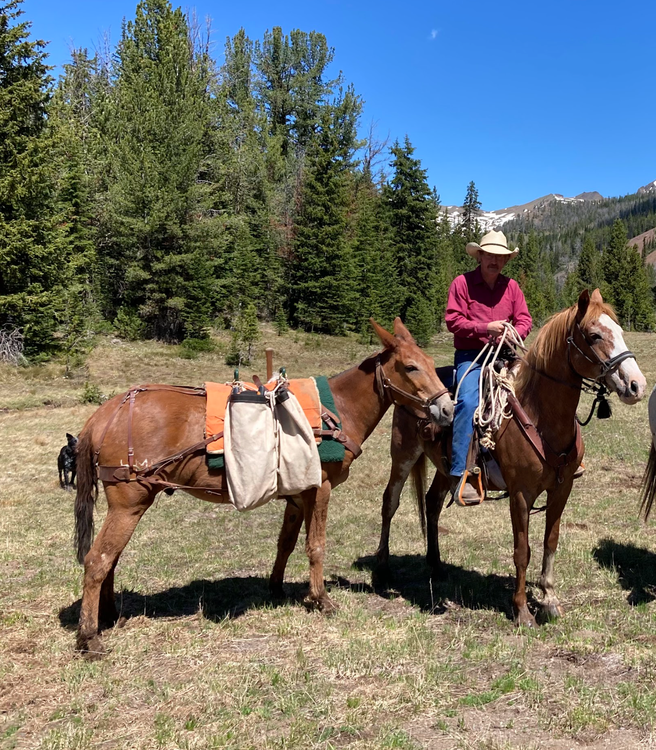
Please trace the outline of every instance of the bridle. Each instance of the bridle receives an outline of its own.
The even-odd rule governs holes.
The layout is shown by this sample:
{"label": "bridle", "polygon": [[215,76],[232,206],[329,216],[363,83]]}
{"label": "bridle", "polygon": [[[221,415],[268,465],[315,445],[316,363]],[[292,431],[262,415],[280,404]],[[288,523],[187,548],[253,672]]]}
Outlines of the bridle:
{"label": "bridle", "polygon": [[[599,406],[597,417],[601,419],[609,418],[612,412],[607,397],[610,392],[604,383],[600,381],[617,370],[626,359],[635,358],[634,352],[626,350],[618,355],[607,360],[603,360],[594,349],[592,343],[580,326],[579,322],[575,320],[572,327],[572,331],[567,339],[567,359],[570,369],[581,381],[581,385],[574,385],[539,370],[532,365],[525,361],[526,365],[535,372],[546,378],[575,390],[581,390],[595,395],[590,412],[586,420],[582,422],[576,415],[576,420],[580,425],[585,426],[590,422],[597,406]],[[585,360],[600,368],[600,372],[595,379],[583,375],[577,371],[572,362],[571,351],[573,347]],[[594,358],[585,353],[573,338],[578,331]]]}
{"label": "bridle", "polygon": [[[634,352],[627,350],[607,360],[603,360],[594,349],[592,343],[581,328],[579,323],[575,321],[571,334],[567,340],[567,349],[568,363],[571,369],[586,385],[591,384],[598,384],[598,381],[613,373],[626,359],[635,358]],[[600,366],[600,374],[594,379],[588,378],[580,374],[576,369],[572,363],[571,356],[571,347],[575,348],[579,353],[585,359],[592,364]],[[586,354],[574,341],[574,335],[577,330],[581,335],[584,341],[593,355],[594,359]]]}
{"label": "bridle", "polygon": [[381,399],[385,400],[388,394],[393,405],[406,405],[396,400],[395,396],[399,395],[425,411],[426,415],[430,418],[430,406],[438,399],[449,392],[448,388],[444,387],[428,398],[421,398],[394,385],[388,377],[384,374],[379,354],[376,358],[376,384],[378,393]]}

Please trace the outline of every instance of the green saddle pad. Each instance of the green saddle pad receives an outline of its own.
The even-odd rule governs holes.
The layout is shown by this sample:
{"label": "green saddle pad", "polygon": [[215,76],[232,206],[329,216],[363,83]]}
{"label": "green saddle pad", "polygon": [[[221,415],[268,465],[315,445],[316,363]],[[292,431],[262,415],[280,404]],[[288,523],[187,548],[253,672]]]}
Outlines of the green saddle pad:
{"label": "green saddle pad", "polygon": [[[340,463],[344,460],[345,452],[345,448],[343,444],[338,442],[330,437],[324,437],[318,447],[319,456],[322,463]],[[320,398],[321,404],[338,418],[338,426],[341,430],[341,421],[337,412],[331,390],[326,376],[316,376],[315,378]],[[225,465],[223,455],[216,455],[206,454],[208,469],[223,469]],[[328,429],[328,425],[322,422],[322,429]]]}

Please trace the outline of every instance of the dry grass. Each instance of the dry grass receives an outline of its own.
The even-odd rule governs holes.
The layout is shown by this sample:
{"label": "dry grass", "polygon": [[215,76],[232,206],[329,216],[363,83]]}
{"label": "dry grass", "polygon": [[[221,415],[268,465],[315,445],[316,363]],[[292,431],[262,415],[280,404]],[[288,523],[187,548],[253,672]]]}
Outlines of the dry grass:
{"label": "dry grass", "polygon": [[[410,495],[406,494],[392,529],[393,590],[384,596],[372,591],[370,567],[378,541],[380,502],[389,467],[389,417],[375,430],[347,483],[335,491],[330,510],[326,575],[341,611],[331,620],[305,610],[299,602],[306,590],[307,564],[301,543],[288,564],[288,603],[271,603],[266,589],[283,507],[277,502],[245,515],[180,495],[162,496],[141,522],[119,565],[116,583],[127,625],[104,635],[110,654],[101,662],[89,663],[74,655],[74,633],[81,590],[81,572],[72,551],[73,496],[58,489],[56,459],[66,431],[77,432],[95,407],[78,404],[85,381],[95,384],[105,393],[117,392],[136,382],[196,383],[230,377],[220,352],[182,360],[173,346],[104,342],[90,356],[85,370],[66,380],[60,365],[15,369],[0,365],[0,460],[4,469],[0,497],[0,747],[81,750],[89,748],[348,748],[363,750],[378,748],[631,748],[651,745],[656,717],[656,530],[638,520],[637,488],[649,445],[645,403],[626,408],[613,399],[614,419],[586,428],[588,474],[576,487],[566,510],[556,566],[557,585],[566,616],[533,632],[516,632],[509,618],[512,583],[512,538],[506,500],[471,509],[449,508],[441,518],[443,554],[451,569],[448,582],[431,587],[423,560],[423,544]],[[291,375],[332,374],[363,358],[372,349],[349,339],[336,341],[290,333],[278,339],[271,331],[263,344],[276,347],[276,364],[285,364]],[[656,377],[656,339],[647,335],[627,336],[650,382]],[[530,582],[539,572],[543,518],[532,519]],[[438,364],[446,364],[451,351],[444,337],[431,350]],[[265,372],[262,356],[246,372]]]}

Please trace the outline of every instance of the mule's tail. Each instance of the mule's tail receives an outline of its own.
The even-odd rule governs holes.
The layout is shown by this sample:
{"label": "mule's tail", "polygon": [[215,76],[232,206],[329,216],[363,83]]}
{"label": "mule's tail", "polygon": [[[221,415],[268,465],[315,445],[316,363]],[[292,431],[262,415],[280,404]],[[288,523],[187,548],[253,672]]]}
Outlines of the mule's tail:
{"label": "mule's tail", "polygon": [[425,499],[426,491],[425,487],[426,477],[426,458],[423,452],[420,457],[414,465],[411,471],[412,475],[413,483],[418,514],[423,536],[426,538],[426,508]]}
{"label": "mule's tail", "polygon": [[92,544],[94,533],[94,523],[93,514],[98,495],[98,486],[94,463],[94,453],[92,439],[92,429],[87,427],[80,436],[77,449],[77,491],[75,505],[75,545],[77,552],[77,559],[80,564],[84,564],[84,559]]}
{"label": "mule's tail", "polygon": [[656,496],[656,449],[652,441],[648,462],[644,472],[641,484],[641,504],[640,511],[646,521],[649,516],[653,502]]}

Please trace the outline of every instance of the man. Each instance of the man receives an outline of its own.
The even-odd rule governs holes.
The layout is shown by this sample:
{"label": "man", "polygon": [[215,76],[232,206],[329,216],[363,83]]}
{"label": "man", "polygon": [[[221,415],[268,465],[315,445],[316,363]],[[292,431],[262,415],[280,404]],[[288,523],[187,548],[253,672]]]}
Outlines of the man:
{"label": "man", "polygon": [[509,320],[524,340],[531,331],[532,321],[523,293],[515,280],[500,274],[506,263],[518,253],[518,247],[513,252],[509,249],[505,235],[499,231],[490,231],[478,243],[467,243],[466,252],[480,263],[475,270],[456,277],[450,286],[445,317],[447,328],[454,336],[456,377],[460,387],[454,414],[451,470],[452,492],[466,504],[478,503],[479,498],[477,490],[467,482],[462,486],[468,450],[473,429],[473,416],[479,401],[480,359],[461,382],[467,370],[486,344],[497,340],[503,332],[503,323]]}

